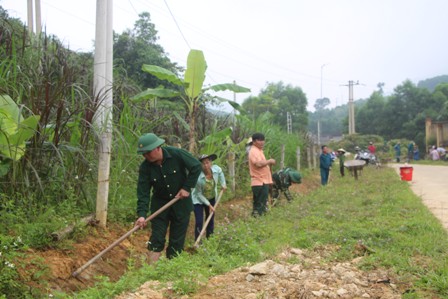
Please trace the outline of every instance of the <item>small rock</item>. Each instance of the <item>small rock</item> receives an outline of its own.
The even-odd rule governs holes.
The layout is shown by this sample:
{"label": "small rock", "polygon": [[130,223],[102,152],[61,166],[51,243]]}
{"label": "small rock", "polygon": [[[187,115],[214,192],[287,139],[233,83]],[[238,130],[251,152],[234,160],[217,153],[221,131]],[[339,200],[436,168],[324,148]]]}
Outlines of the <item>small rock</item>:
{"label": "small rock", "polygon": [[299,255],[303,255],[303,251],[300,249],[296,248],[292,248],[290,251],[291,254]]}
{"label": "small rock", "polygon": [[269,267],[273,264],[273,261],[269,260],[266,261],[258,264],[257,264],[251,267],[250,267],[249,271],[251,274],[258,275],[266,275],[268,272]]}
{"label": "small rock", "polygon": [[324,296],[326,292],[324,290],[320,290],[318,291],[314,291],[310,292],[315,296],[318,297],[322,297]]}
{"label": "small rock", "polygon": [[347,294],[348,293],[347,290],[343,289],[345,288],[341,288],[337,290],[337,294],[342,297],[343,296]]}

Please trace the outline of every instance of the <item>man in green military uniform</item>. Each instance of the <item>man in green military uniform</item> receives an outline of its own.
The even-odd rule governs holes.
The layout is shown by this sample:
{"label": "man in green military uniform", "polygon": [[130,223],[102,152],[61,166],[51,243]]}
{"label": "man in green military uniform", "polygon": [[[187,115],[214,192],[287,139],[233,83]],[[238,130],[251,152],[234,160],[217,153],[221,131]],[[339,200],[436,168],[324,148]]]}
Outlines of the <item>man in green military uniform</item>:
{"label": "man in green military uniform", "polygon": [[301,176],[299,172],[290,168],[283,168],[272,175],[273,184],[272,187],[272,191],[273,205],[276,205],[281,192],[283,192],[289,203],[293,198],[289,191],[289,187],[294,183],[301,183]]}
{"label": "man in green military uniform", "polygon": [[142,154],[145,159],[140,165],[137,189],[137,212],[138,218],[135,225],[142,228],[146,225],[145,220],[150,209],[151,215],[175,197],[181,198],[167,209],[151,220],[152,233],[147,247],[151,252],[150,258],[151,262],[157,261],[165,247],[166,235],[169,226],[169,239],[166,254],[168,258],[173,258],[183,250],[191,212],[193,211],[193,205],[190,193],[191,189],[195,187],[198,177],[201,172],[201,163],[187,151],[179,148],[168,146],[160,147],[166,141],[151,133],[139,137],[137,153]]}

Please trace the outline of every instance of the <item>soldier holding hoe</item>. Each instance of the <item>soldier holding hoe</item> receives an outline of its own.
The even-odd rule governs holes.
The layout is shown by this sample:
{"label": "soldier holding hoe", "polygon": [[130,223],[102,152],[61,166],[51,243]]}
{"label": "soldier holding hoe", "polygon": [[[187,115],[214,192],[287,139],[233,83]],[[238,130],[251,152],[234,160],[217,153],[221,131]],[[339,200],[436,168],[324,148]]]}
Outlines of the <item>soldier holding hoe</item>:
{"label": "soldier holding hoe", "polygon": [[168,146],[160,146],[166,142],[154,134],[150,133],[139,137],[137,153],[142,154],[145,160],[140,164],[137,189],[137,210],[138,218],[134,225],[143,228],[146,224],[145,218],[149,212],[153,213],[176,197],[181,198],[168,208],[151,220],[151,227],[152,233],[148,243],[148,248],[151,252],[150,257],[151,262],[157,261],[165,247],[166,235],[169,226],[169,239],[166,251],[167,258],[172,258],[183,251],[190,215],[193,210],[193,205],[190,192],[195,186],[201,170],[201,163],[187,151],[179,148]]}
{"label": "soldier holding hoe", "polygon": [[279,197],[281,192],[284,194],[288,202],[291,202],[293,198],[288,188],[294,183],[301,184],[301,176],[299,172],[293,169],[289,168],[284,168],[272,174],[272,181],[273,179],[272,192],[273,203],[274,207],[278,202]]}

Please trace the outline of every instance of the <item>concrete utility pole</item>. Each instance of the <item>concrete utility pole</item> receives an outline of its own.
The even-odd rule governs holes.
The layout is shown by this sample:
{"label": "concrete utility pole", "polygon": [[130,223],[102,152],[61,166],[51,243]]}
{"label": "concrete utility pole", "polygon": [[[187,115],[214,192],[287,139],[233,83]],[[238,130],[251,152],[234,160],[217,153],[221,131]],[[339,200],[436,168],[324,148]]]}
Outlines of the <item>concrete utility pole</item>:
{"label": "concrete utility pole", "polygon": [[359,81],[358,80],[355,84],[354,81],[349,81],[349,84],[343,86],[348,86],[349,88],[349,96],[348,111],[349,123],[348,127],[349,135],[357,133],[355,131],[355,118],[354,107],[353,90],[353,86],[355,85],[359,85]]}
{"label": "concrete utility pole", "polygon": [[[317,142],[320,147],[321,142],[320,141],[321,137],[320,120],[320,116],[318,111],[317,130]],[[328,63],[321,65],[321,74],[320,99],[322,99],[323,95],[323,69]]]}
{"label": "concrete utility pole", "polygon": [[33,9],[33,0],[27,0],[27,13],[28,31],[30,35],[34,32],[33,27],[33,14],[34,16]]}
{"label": "concrete utility pole", "polygon": [[113,47],[113,32],[112,28],[113,0],[97,0],[96,15],[96,30],[95,43],[94,66],[94,84],[93,95],[99,103],[94,119],[99,138],[99,146],[98,151],[99,155],[98,174],[98,185],[96,207],[96,221],[97,219],[102,227],[106,226],[107,219],[108,199],[110,175],[110,162],[112,138],[112,109],[113,101],[112,86],[113,82],[112,71]]}
{"label": "concrete utility pole", "polygon": [[35,0],[36,18],[36,35],[39,36],[42,30],[41,19],[41,1],[39,0]]}
{"label": "concrete utility pole", "polygon": [[[33,4],[33,0],[27,0],[27,19],[28,31],[30,35],[34,32],[34,17]],[[41,24],[41,1],[39,0],[35,0],[36,23],[36,35],[40,35],[42,27]]]}

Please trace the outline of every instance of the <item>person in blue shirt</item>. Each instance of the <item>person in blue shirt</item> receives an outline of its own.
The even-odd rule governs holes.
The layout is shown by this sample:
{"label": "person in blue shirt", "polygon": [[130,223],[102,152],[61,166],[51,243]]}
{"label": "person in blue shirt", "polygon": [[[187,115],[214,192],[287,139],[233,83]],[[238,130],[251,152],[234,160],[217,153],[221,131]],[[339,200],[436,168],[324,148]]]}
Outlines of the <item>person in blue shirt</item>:
{"label": "person in blue shirt", "polygon": [[329,177],[329,172],[331,167],[332,161],[331,156],[328,152],[328,148],[326,145],[322,145],[322,152],[320,156],[320,169],[321,179],[321,183],[323,186],[327,185]]}
{"label": "person in blue shirt", "polygon": [[408,145],[408,149],[407,162],[409,162],[413,159],[414,151],[414,143],[412,140]]}
{"label": "person in blue shirt", "polygon": [[[198,158],[202,165],[202,171],[199,176],[196,186],[192,192],[192,198],[194,206],[195,224],[195,240],[197,240],[201,231],[202,231],[204,223],[204,218],[207,219],[214,209],[218,194],[218,185],[222,190],[226,190],[226,182],[224,174],[221,168],[211,162],[218,157],[214,154],[209,155],[205,154],[201,154]],[[206,228],[206,239],[214,232],[214,213],[213,214]]]}
{"label": "person in blue shirt", "polygon": [[400,162],[401,150],[401,146],[399,141],[394,147],[395,152],[396,162],[398,163]]}
{"label": "person in blue shirt", "polygon": [[415,161],[419,160],[419,150],[417,144],[416,146],[415,144],[414,149],[413,157]]}

